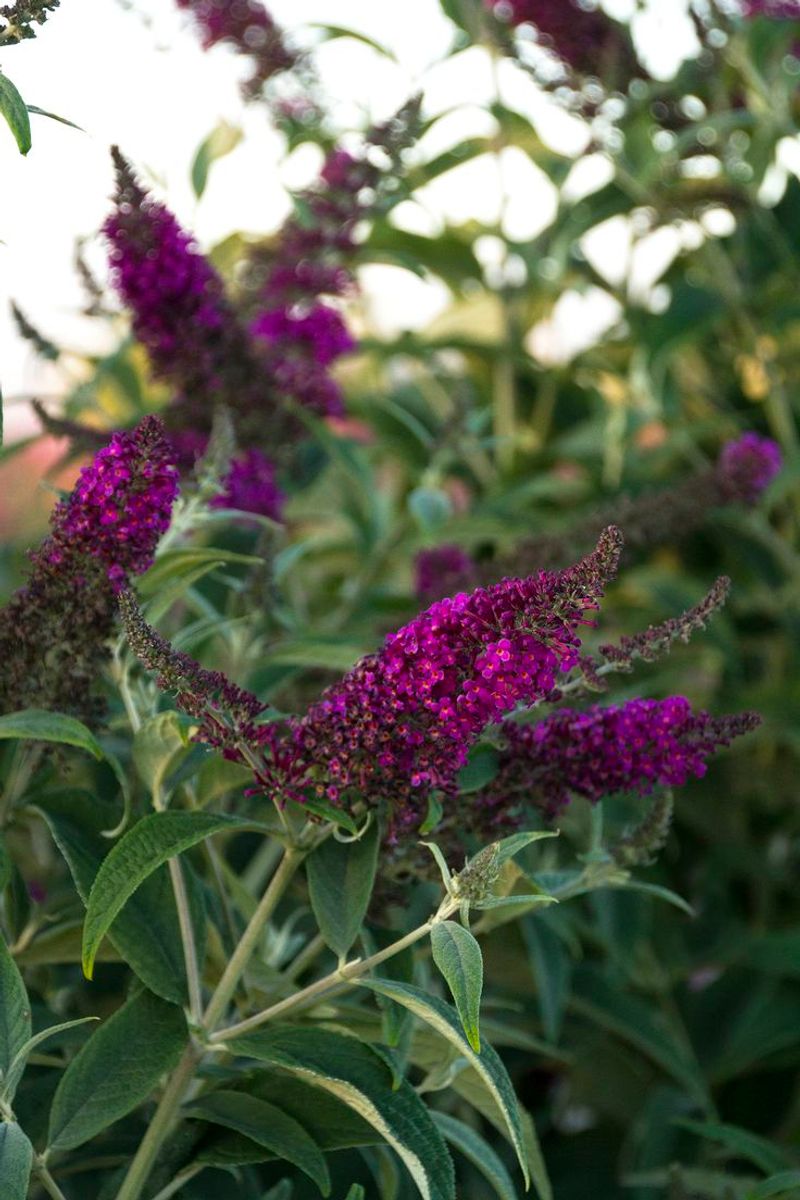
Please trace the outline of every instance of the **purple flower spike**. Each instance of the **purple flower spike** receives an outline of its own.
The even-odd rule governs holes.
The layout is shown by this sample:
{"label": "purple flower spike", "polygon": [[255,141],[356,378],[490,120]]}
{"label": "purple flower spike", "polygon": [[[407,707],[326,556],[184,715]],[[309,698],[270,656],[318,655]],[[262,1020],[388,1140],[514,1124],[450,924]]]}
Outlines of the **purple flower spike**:
{"label": "purple flower spike", "polygon": [[753,504],[781,470],[782,463],[781,449],[775,441],[752,432],[748,432],[724,446],[717,464],[717,481],[726,500]]}
{"label": "purple flower spike", "polygon": [[115,591],[123,586],[129,574],[139,575],[150,566],[158,539],[168,527],[172,508],[178,493],[178,473],[160,421],[152,416],[144,420],[132,433],[115,433],[109,446],[100,451],[89,466],[83,468],[71,496],[59,504],[54,512],[48,554],[50,563],[61,564],[78,556],[95,558],[104,564]]}
{"label": "purple flower spike", "polygon": [[56,506],[51,519],[51,534],[32,556],[32,569],[27,583],[0,612],[0,713],[33,707],[73,713],[92,723],[103,712],[95,691],[108,655],[108,640],[113,632],[116,607],[115,597],[130,576],[140,574],[151,564],[159,537],[167,528],[179,485],[173,452],[158,417],[147,417],[134,431],[116,434],[81,473],[72,494]]}
{"label": "purple flower spike", "polygon": [[469,555],[459,546],[452,544],[445,544],[437,547],[420,551],[415,558],[415,594],[419,600],[429,602],[475,585],[475,564]]}
{"label": "purple flower spike", "polygon": [[275,345],[304,346],[319,366],[327,366],[337,358],[355,349],[356,344],[338,311],[327,305],[316,303],[307,311],[282,307],[265,311],[252,323],[251,332]]}
{"label": "purple flower spike", "polygon": [[560,710],[537,725],[521,725],[508,721],[501,726],[505,744],[497,777],[479,798],[483,808],[503,815],[525,802],[533,802],[551,816],[561,811],[575,794],[594,802],[618,792],[650,793],[655,786],[682,786],[692,777],[701,777],[706,772],[706,759],[718,749],[759,724],[760,718],[752,712],[714,718],[705,712],[693,713],[687,699],[677,696],[663,700],[635,699],[618,706],[594,706],[584,711]]}
{"label": "purple flower spike", "polygon": [[339,803],[352,791],[390,804],[394,831],[419,822],[433,788],[452,794],[456,789],[456,775],[481,731],[520,705],[534,705],[553,690],[558,674],[576,664],[580,642],[577,631],[598,607],[605,585],[616,570],[622,541],[613,526],[602,536],[596,550],[576,566],[561,572],[541,572],[526,579],[508,579],[492,586],[439,601],[386,640],[382,649],[359,662],[340,682],[330,687],[302,719],[291,722],[287,737],[294,750],[289,771],[278,755],[274,727],[270,730],[271,756],[258,782],[281,795],[306,788]]}
{"label": "purple flower spike", "polygon": [[284,495],[276,484],[274,466],[257,448],[253,448],[233,460],[221,492],[212,502],[212,507],[233,509],[265,516],[277,521],[281,520]]}
{"label": "purple flower spike", "polygon": [[282,32],[264,6],[257,0],[176,0],[179,7],[192,13],[201,36],[204,48],[208,49],[221,43],[231,46],[238,54],[248,57],[252,63],[252,75],[243,88],[246,96],[256,96],[270,77],[295,67],[298,56],[287,46]]}

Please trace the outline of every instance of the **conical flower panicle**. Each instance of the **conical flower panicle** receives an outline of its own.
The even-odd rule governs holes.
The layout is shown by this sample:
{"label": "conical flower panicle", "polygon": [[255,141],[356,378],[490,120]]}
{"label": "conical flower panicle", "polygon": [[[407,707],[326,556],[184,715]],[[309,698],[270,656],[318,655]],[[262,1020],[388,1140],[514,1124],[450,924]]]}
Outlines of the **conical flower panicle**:
{"label": "conical flower panicle", "polygon": [[101,707],[95,698],[95,688],[108,652],[107,641],[114,628],[115,596],[129,576],[140,574],[151,564],[158,539],[168,526],[178,487],[178,475],[161,421],[149,416],[131,433],[118,433],[82,472],[71,495],[56,506],[51,519],[51,533],[32,555],[32,569],[27,583],[0,612],[0,711],[9,712],[32,706],[96,718]]}
{"label": "conical flower panicle", "polygon": [[512,579],[439,601],[386,640],[380,651],[362,660],[291,727],[293,781],[302,765],[311,787],[336,803],[351,789],[373,803],[384,801],[390,805],[394,827],[416,823],[424,812],[431,789],[453,793],[458,772],[480,732],[519,705],[534,705],[553,690],[558,674],[576,664],[580,642],[577,631],[599,604],[605,585],[614,574],[622,545],[618,530],[607,529],[594,553],[573,568],[557,573],[541,572],[525,580]]}

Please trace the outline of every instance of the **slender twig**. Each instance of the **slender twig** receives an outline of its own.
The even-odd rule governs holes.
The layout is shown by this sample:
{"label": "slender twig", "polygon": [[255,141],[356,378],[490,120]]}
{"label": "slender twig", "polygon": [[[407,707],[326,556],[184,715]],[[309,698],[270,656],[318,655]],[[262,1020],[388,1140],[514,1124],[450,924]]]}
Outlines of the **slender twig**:
{"label": "slender twig", "polygon": [[321,934],[317,934],[300,950],[294,959],[288,966],[284,972],[285,978],[291,981],[298,979],[322,951],[326,944]]}
{"label": "slender twig", "polygon": [[435,924],[451,915],[459,906],[459,901],[448,897],[440,907],[435,916],[395,942],[365,959],[356,959],[296,993],[247,1019],[211,1035],[209,1040],[212,1045],[218,1045],[252,1030],[286,1013],[315,1002],[322,997],[352,986],[358,979],[376,966],[399,953],[429,934]]}
{"label": "slender twig", "polygon": [[34,1170],[43,1188],[53,1200],[66,1200],[65,1196],[41,1159],[37,1159],[34,1165]]}
{"label": "slender twig", "polygon": [[191,1043],[186,1049],[163,1094],[153,1118],[132,1161],[127,1174],[115,1200],[138,1200],[162,1145],[171,1130],[179,1108],[202,1055]]}
{"label": "slender twig", "polygon": [[168,1184],[153,1197],[152,1200],[168,1200],[179,1191],[181,1187],[206,1168],[206,1164],[197,1164],[188,1168],[179,1174]]}
{"label": "slender twig", "polygon": [[197,951],[186,886],[180,859],[173,856],[168,863],[174,896],[178,915],[180,931],[183,948],[191,1018],[194,1025],[199,1026],[202,1020],[202,991]]}
{"label": "slender twig", "polygon": [[266,891],[254,913],[207,1007],[204,1017],[205,1027],[212,1030],[224,1013],[253,954],[261,937],[265,925],[273,913],[285,890],[308,851],[295,847],[290,847],[285,852]]}

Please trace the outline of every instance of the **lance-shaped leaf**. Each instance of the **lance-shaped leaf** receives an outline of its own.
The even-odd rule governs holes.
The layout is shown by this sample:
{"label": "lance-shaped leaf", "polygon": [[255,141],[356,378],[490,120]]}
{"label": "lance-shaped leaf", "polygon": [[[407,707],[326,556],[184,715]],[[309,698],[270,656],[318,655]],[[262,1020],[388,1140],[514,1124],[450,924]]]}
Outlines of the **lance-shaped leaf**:
{"label": "lance-shaped leaf", "polygon": [[0,1090],[9,1102],[13,1097],[13,1090],[9,1078],[13,1062],[30,1037],[32,1028],[30,1005],[21,975],[2,937],[0,937]]}
{"label": "lance-shaped leaf", "polygon": [[0,73],[0,113],[5,119],[14,137],[21,154],[26,156],[31,148],[32,142],[31,129],[28,108],[18,90],[8,77]]}
{"label": "lance-shaped leaf", "polygon": [[26,1200],[28,1193],[33,1151],[30,1141],[16,1122],[5,1122],[0,1125],[0,1196],[5,1200]]}
{"label": "lance-shaped leaf", "polygon": [[800,1186],[800,1170],[793,1169],[781,1172],[761,1182],[748,1192],[745,1200],[791,1200],[795,1197]]}
{"label": "lance-shaped leaf", "polygon": [[212,814],[195,811],[169,811],[148,814],[122,837],[103,862],[94,881],[88,900],[83,943],[83,967],[86,977],[91,979],[96,955],[102,939],[128,900],[144,880],[163,863],[219,831],[252,827],[251,823],[223,814]]}
{"label": "lance-shaped leaf", "polygon": [[15,739],[39,741],[72,745],[87,751],[97,760],[101,760],[105,757],[103,749],[89,729],[78,720],[71,716],[37,709],[27,709],[0,717],[0,739]]}
{"label": "lance-shaped leaf", "polygon": [[274,1064],[335,1096],[365,1119],[398,1154],[406,1166],[424,1200],[455,1200],[453,1165],[447,1149],[426,1108],[412,1087],[404,1080],[393,1090],[391,1073],[384,1060],[369,1047],[354,1039],[339,1034],[311,1029],[296,1028],[264,1032],[228,1041],[225,1046],[234,1053]]}
{"label": "lance-shaped leaf", "polygon": [[[182,1005],[188,1001],[185,961],[173,891],[167,868],[162,866],[142,884],[116,918],[108,933],[109,940],[148,988],[165,999]],[[58,847],[68,864],[81,899],[86,903],[101,864],[110,852],[109,842],[99,832],[108,822],[108,812],[96,797],[76,789],[64,789],[37,797],[37,806],[43,813]],[[186,873],[195,939],[200,957],[204,951],[206,923],[202,892],[192,873]],[[67,957],[56,957],[51,961],[81,961],[79,929],[77,935],[77,955],[73,960],[71,937],[67,937]],[[46,932],[35,939],[24,960],[41,945],[45,955],[52,936]]]}
{"label": "lance-shaped leaf", "polygon": [[79,1026],[93,1022],[99,1019],[95,1017],[85,1017],[54,1025],[29,1038],[16,1054],[9,1067],[4,1080],[0,1080],[0,1096],[8,1102],[12,1099],[17,1086],[23,1074],[28,1058],[35,1048],[53,1036]]}
{"label": "lance-shaped leaf", "polygon": [[327,945],[343,960],[357,938],[366,913],[376,873],[379,831],[377,822],[372,821],[361,837],[344,843],[331,837],[319,845],[308,858],[306,867],[311,905],[321,933]]}
{"label": "lance-shaped leaf", "polygon": [[80,1145],[131,1111],[148,1097],[162,1075],[174,1067],[187,1044],[187,1028],[182,1010],[145,990],[131,999],[102,1025],[72,1060],[57,1088],[51,1109],[48,1141],[49,1149],[68,1150]]}
{"label": "lance-shaped leaf", "polygon": [[360,984],[379,994],[389,997],[407,1008],[454,1046],[460,1054],[480,1075],[502,1113],[509,1138],[516,1152],[527,1186],[530,1182],[518,1103],[504,1064],[491,1046],[485,1042],[477,1054],[465,1036],[456,1012],[445,1002],[411,985],[387,980],[361,979]]}
{"label": "lance-shaped leaf", "polygon": [[480,946],[471,933],[460,924],[449,920],[435,923],[430,934],[433,960],[446,981],[453,997],[464,1031],[471,1046],[476,1053],[480,1053],[481,1048],[479,1027],[481,998],[483,982],[483,962]]}
{"label": "lance-shaped leaf", "polygon": [[463,1122],[443,1112],[433,1112],[433,1119],[447,1141],[464,1155],[486,1179],[500,1200],[518,1200],[518,1194],[506,1167],[487,1141],[474,1130]]}
{"label": "lance-shaped leaf", "polygon": [[331,1188],[330,1177],[325,1159],[318,1145],[299,1122],[272,1104],[242,1092],[222,1090],[212,1092],[193,1103],[188,1113],[217,1125],[223,1126],[247,1137],[280,1158],[292,1163],[312,1179],[324,1196],[329,1196]]}

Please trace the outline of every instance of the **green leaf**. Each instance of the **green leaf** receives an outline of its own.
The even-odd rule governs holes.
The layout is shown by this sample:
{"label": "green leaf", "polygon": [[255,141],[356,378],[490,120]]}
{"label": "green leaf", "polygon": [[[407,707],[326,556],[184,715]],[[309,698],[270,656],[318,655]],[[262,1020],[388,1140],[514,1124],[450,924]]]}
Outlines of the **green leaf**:
{"label": "green leaf", "polygon": [[558,831],[546,830],[544,831],[531,831],[517,833],[503,839],[497,843],[497,854],[496,863],[498,867],[519,853],[530,844],[540,840],[559,836]]}
{"label": "green leaf", "polygon": [[677,1081],[705,1108],[708,1099],[707,1086],[701,1074],[690,1047],[678,1031],[674,1030],[663,1014],[638,998],[616,991],[596,969],[584,966],[576,972],[572,1004],[575,1010],[634,1046],[642,1053],[660,1066],[665,1073]]}
{"label": "green leaf", "polygon": [[232,1053],[269,1062],[330,1093],[364,1118],[398,1154],[408,1169],[421,1195],[427,1200],[455,1200],[454,1173],[449,1153],[426,1108],[412,1087],[405,1080],[393,1091],[390,1072],[384,1061],[369,1047],[352,1038],[335,1033],[298,1028],[269,1031],[232,1040],[225,1045]]}
{"label": "green leaf", "polygon": [[34,105],[28,103],[27,108],[29,113],[42,116],[67,126],[81,132],[86,132],[82,127],[64,117]]}
{"label": "green leaf", "polygon": [[359,31],[332,24],[313,22],[309,24],[309,28],[323,31],[325,35],[325,40],[344,39],[352,39],[365,45],[393,61],[397,61],[395,56],[390,49]]}
{"label": "green leaf", "polygon": [[611,884],[610,887],[621,887],[627,890],[637,891],[661,900],[679,909],[688,915],[694,917],[696,913],[693,907],[683,897],[671,890],[662,886],[642,881],[633,878],[621,884]]}
{"label": "green leaf", "polygon": [[431,944],[433,960],[450,988],[465,1034],[473,1050],[479,1055],[481,1050],[479,1025],[481,996],[483,983],[483,962],[480,946],[471,933],[461,925],[452,921],[442,921],[435,924],[431,931]]}
{"label": "green leaf", "polygon": [[0,739],[20,739],[67,744],[86,750],[98,761],[103,760],[105,756],[102,748],[88,728],[75,718],[62,714],[36,709],[28,709],[0,717]]}
{"label": "green leaf", "polygon": [[216,161],[232,152],[240,143],[243,135],[241,129],[223,120],[216,127],[199,146],[191,167],[191,183],[196,196],[199,200],[205,191],[211,166]]}
{"label": "green leaf", "polygon": [[19,150],[22,155],[27,155],[32,146],[31,129],[28,109],[18,90],[8,77],[0,72],[0,113],[5,119],[16,141]]}
{"label": "green leaf", "polygon": [[[188,997],[184,956],[178,917],[168,867],[162,866],[140,886],[114,921],[108,932],[110,942],[148,988],[164,999],[180,1004],[187,1003]],[[82,902],[86,903],[101,865],[110,852],[109,842],[100,833],[106,819],[106,809],[95,797],[74,788],[39,796],[37,806],[44,815],[59,849],[66,860]],[[206,924],[202,893],[192,873],[185,872],[199,956],[203,956]],[[71,939],[67,939],[69,958],[55,957],[53,961],[71,961]],[[81,961],[79,930],[76,961]],[[35,950],[42,938],[37,938],[30,949]]]}
{"label": "green leaf", "polygon": [[784,1197],[788,1200],[792,1200],[800,1186],[800,1170],[788,1170],[777,1174],[761,1182],[747,1194],[747,1200],[770,1200],[770,1198]]}
{"label": "green leaf", "polygon": [[411,985],[380,979],[360,979],[360,984],[403,1005],[447,1040],[479,1075],[487,1087],[502,1114],[508,1136],[516,1152],[527,1186],[530,1182],[523,1138],[523,1130],[516,1096],[504,1065],[492,1047],[484,1042],[479,1055],[466,1039],[457,1015],[445,1002]]}
{"label": "green leaf", "polygon": [[187,1044],[187,1029],[182,1010],[144,990],[131,999],[101,1026],[70,1063],[57,1088],[50,1113],[48,1147],[52,1150],[68,1150],[80,1145],[134,1109],[148,1097],[160,1078],[174,1067]]}
{"label": "green leaf", "polygon": [[141,576],[138,586],[139,592],[143,598],[157,597],[161,590],[170,580],[191,575],[198,567],[208,564],[221,565],[225,564],[251,566],[263,566],[263,559],[256,556],[238,553],[217,547],[201,547],[191,549],[167,551],[158,557],[153,565]]}
{"label": "green leaf", "polygon": [[729,1124],[697,1121],[684,1118],[675,1118],[673,1123],[708,1140],[715,1142],[729,1149],[736,1158],[743,1158],[753,1163],[767,1174],[779,1172],[792,1165],[785,1154],[772,1142],[737,1126]]}
{"label": "green leaf", "polygon": [[350,1187],[344,1200],[366,1200],[366,1194],[363,1185],[355,1183],[350,1186]]}
{"label": "green leaf", "polygon": [[362,836],[352,841],[341,842],[332,837],[321,843],[307,859],[306,867],[311,905],[321,933],[326,943],[341,960],[346,956],[357,937],[365,916],[375,878],[380,832],[377,821],[372,820]]}
{"label": "green leaf", "polygon": [[6,1100],[10,1101],[23,1074],[28,1057],[36,1047],[57,1034],[82,1025],[93,1022],[99,1019],[95,1017],[85,1017],[76,1019],[51,1026],[28,1039],[16,1054],[7,1071],[4,1081],[0,1080],[0,1093]]}
{"label": "green leaf", "polygon": [[488,785],[497,774],[499,763],[499,753],[495,747],[487,744],[477,744],[470,750],[467,761],[458,773],[457,780],[459,791],[463,794],[468,794],[476,792]]}
{"label": "green leaf", "polygon": [[351,834],[356,835],[359,829],[354,820],[345,810],[337,808],[329,802],[319,797],[311,797],[298,804],[293,801],[288,801],[301,813],[309,812],[346,830]]}
{"label": "green leaf", "polygon": [[33,1148],[28,1138],[16,1122],[5,1122],[0,1125],[0,1196],[5,1200],[25,1200],[28,1194],[30,1175],[33,1157]]}
{"label": "green leaf", "polygon": [[518,1200],[518,1195],[510,1176],[504,1164],[486,1140],[469,1126],[446,1113],[436,1111],[432,1113],[434,1121],[447,1141],[463,1154],[478,1171],[482,1173],[500,1200]]}
{"label": "green leaf", "polygon": [[231,1091],[216,1091],[202,1097],[191,1105],[188,1114],[233,1130],[244,1135],[270,1151],[278,1157],[294,1164],[314,1181],[323,1195],[328,1196],[332,1187],[325,1159],[319,1147],[299,1122],[274,1105],[243,1093]]}
{"label": "green leaf", "polygon": [[86,977],[91,979],[95,957],[102,940],[117,915],[144,880],[159,866],[208,837],[222,830],[247,828],[250,823],[231,816],[193,811],[169,811],[148,814],[127,832],[116,844],[100,867],[89,894],[83,941],[83,967]]}
{"label": "green leaf", "polygon": [[569,993],[572,969],[570,956],[562,940],[544,917],[535,916],[522,921],[520,925],[536,987],[540,1015],[546,1037],[555,1043],[558,1039]]}
{"label": "green leaf", "polygon": [[165,777],[190,744],[185,723],[175,711],[160,713],[145,721],[135,735],[133,746],[133,761],[140,779],[154,799],[164,801],[163,786]]}
{"label": "green leaf", "polygon": [[13,1097],[13,1081],[9,1078],[13,1062],[31,1036],[32,1027],[30,1005],[22,977],[2,937],[0,935],[0,1090],[10,1102]]}

